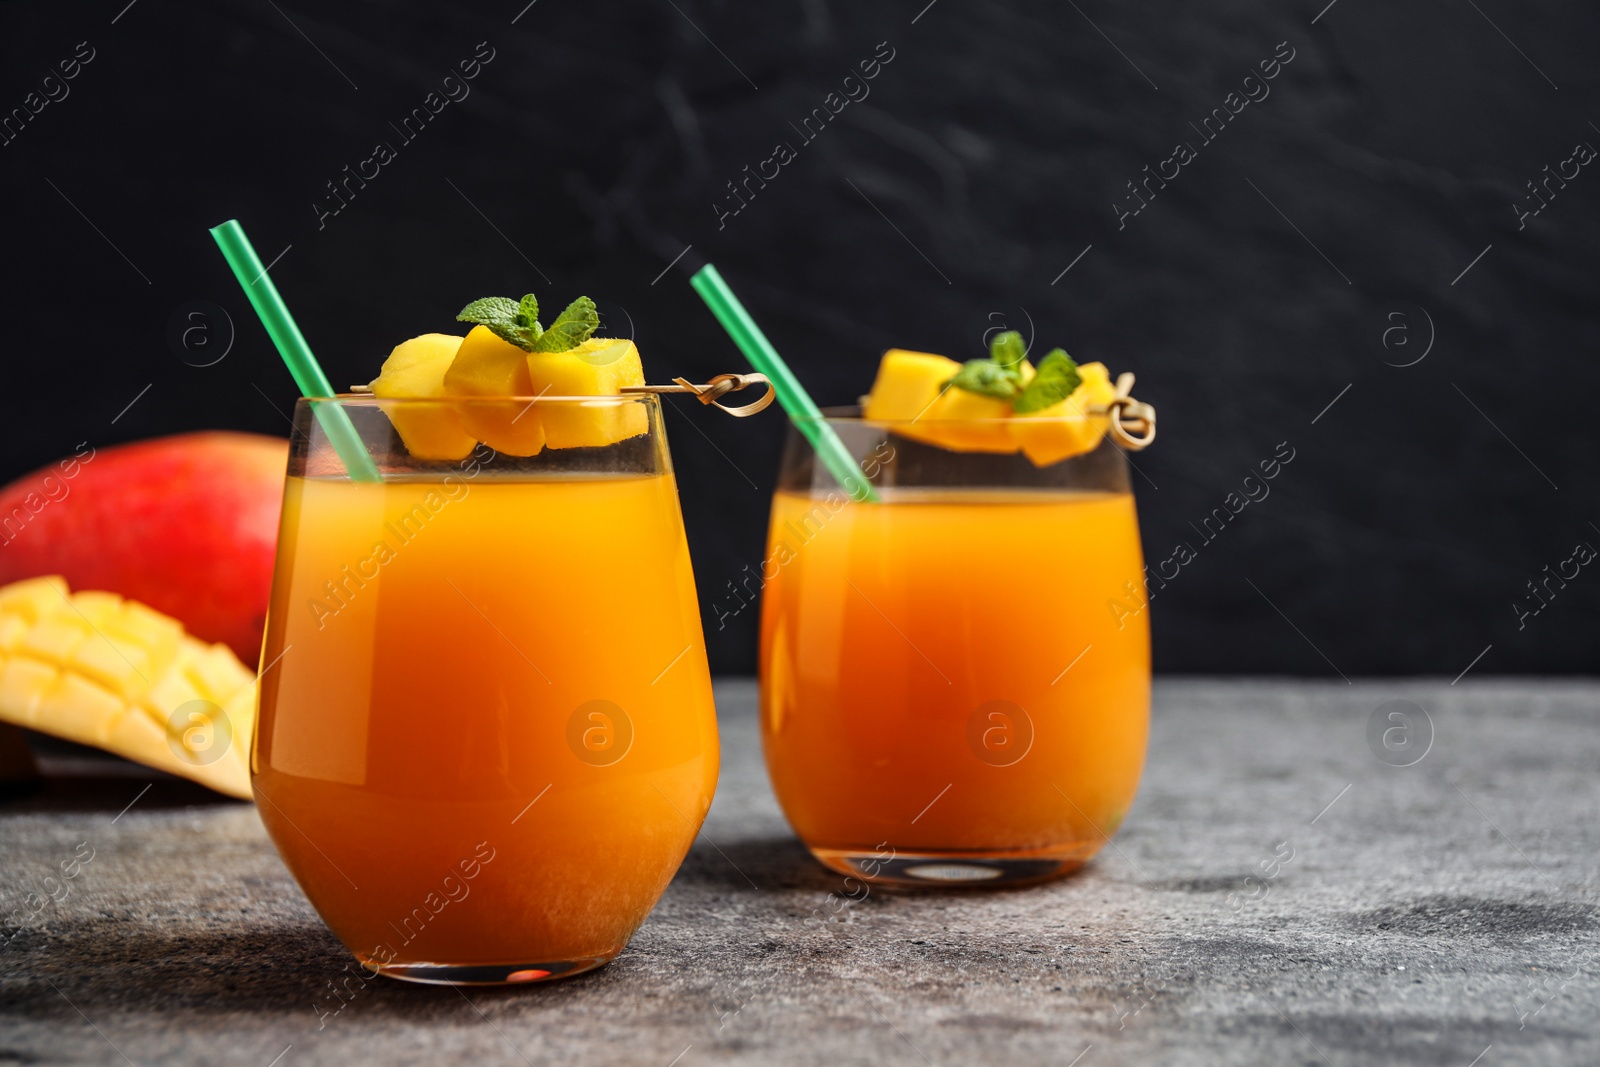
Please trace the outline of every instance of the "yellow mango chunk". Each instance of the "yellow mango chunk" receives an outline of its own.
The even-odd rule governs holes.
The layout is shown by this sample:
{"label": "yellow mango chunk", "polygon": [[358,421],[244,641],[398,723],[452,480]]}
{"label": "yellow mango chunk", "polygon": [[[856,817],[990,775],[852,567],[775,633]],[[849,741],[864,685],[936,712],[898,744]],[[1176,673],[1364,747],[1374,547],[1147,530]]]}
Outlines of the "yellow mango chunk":
{"label": "yellow mango chunk", "polygon": [[[529,376],[528,353],[496,336],[487,326],[479,325],[473,328],[462,342],[443,379],[444,390],[450,395],[464,397],[532,397],[538,394]],[[468,434],[499,452],[515,456],[531,456],[541,451],[545,443],[544,429],[531,407],[502,400],[477,404],[466,402],[457,405],[460,424]]]}
{"label": "yellow mango chunk", "polygon": [[45,576],[15,582],[0,588],[0,612],[9,617],[19,618],[30,626],[44,614],[52,612],[57,609],[69,591],[64,581],[54,576]]}
{"label": "yellow mango chunk", "polygon": [[[406,341],[394,348],[371,385],[374,395],[380,398],[433,398],[446,396],[445,378],[463,342],[463,338],[431,332]],[[428,460],[458,460],[469,454],[476,445],[477,439],[463,430],[456,409],[450,404],[380,404],[413,458]]]}
{"label": "yellow mango chunk", "polygon": [[0,707],[6,710],[1,717],[15,725],[34,727],[39,702],[54,685],[61,671],[48,663],[25,656],[16,656],[7,659],[0,667]]}
{"label": "yellow mango chunk", "polygon": [[[534,396],[562,397],[618,395],[623,387],[645,384],[637,347],[630,339],[592,338],[572,349],[558,353],[531,353],[525,357]],[[609,402],[587,407],[569,404],[535,406],[549,448],[602,447],[647,432],[648,420],[645,408],[640,404]]]}
{"label": "yellow mango chunk", "polygon": [[63,600],[63,607],[59,614],[42,616],[18,644],[18,652],[46,662],[64,662],[89,635],[90,631],[81,617]]}
{"label": "yellow mango chunk", "polygon": [[864,408],[863,418],[869,421],[908,422],[919,419],[939,396],[945,384],[961,370],[959,362],[937,355],[892,348],[884,353]]}
{"label": "yellow mango chunk", "polygon": [[917,422],[919,439],[951,450],[1002,453],[1016,452],[1019,446],[1012,438],[1007,420],[1012,411],[1010,402],[951,387],[935,400]]}
{"label": "yellow mango chunk", "polygon": [[0,631],[12,643],[0,656],[0,720],[99,746],[143,763],[196,780],[229,795],[249,799],[248,753],[255,722],[255,676],[225,646],[205,644],[187,635],[175,620],[109,593],[70,593],[61,578],[53,577],[0,586]]}
{"label": "yellow mango chunk", "polygon": [[31,628],[31,623],[18,615],[0,615],[0,654],[12,652]]}
{"label": "yellow mango chunk", "polygon": [[102,746],[116,720],[126,712],[126,706],[120,696],[77,673],[69,670],[61,672],[52,687],[44,693],[37,706],[34,727],[82,744]]}
{"label": "yellow mango chunk", "polygon": [[1092,407],[1104,407],[1115,399],[1116,390],[1103,363],[1093,362],[1079,365],[1080,384],[1073,393],[1057,404],[1034,412],[1015,414],[1010,425],[1013,440],[1036,466],[1044,467],[1075,455],[1085,454],[1097,447],[1108,426],[1108,416],[1089,412]]}
{"label": "yellow mango chunk", "polygon": [[101,628],[110,621],[120,616],[122,612],[123,599],[115,593],[99,591],[89,591],[80,593],[72,598],[72,604],[77,610],[77,614],[93,629]]}
{"label": "yellow mango chunk", "polygon": [[154,668],[144,649],[137,644],[124,638],[114,638],[107,635],[94,635],[77,646],[64,662],[74,671],[119,694],[139,691],[141,679],[149,679]]}
{"label": "yellow mango chunk", "polygon": [[[868,421],[893,423],[894,433],[955,451],[1010,453],[1018,449],[1005,425],[991,420],[1005,420],[1012,414],[1009,401],[944,386],[961,370],[961,364],[944,356],[891,348],[882,357],[874,383],[866,399],[862,418]],[[1034,367],[1025,360],[1020,368],[1024,383],[1033,377]]]}

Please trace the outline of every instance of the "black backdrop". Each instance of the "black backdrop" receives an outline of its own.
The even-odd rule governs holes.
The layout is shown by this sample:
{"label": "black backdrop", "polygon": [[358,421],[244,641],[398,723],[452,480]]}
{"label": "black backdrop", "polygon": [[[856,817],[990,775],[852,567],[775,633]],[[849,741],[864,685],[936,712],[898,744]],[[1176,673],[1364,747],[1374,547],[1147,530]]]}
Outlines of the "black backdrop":
{"label": "black backdrop", "polygon": [[[999,320],[1140,377],[1139,394],[1161,409],[1161,441],[1136,461],[1146,555],[1160,561],[1182,540],[1199,550],[1153,605],[1157,668],[1165,671],[1432,674],[1593,671],[1600,575],[1584,570],[1521,627],[1513,604],[1582,540],[1600,547],[1595,421],[1600,174],[1574,146],[1600,146],[1595,74],[1600,12],[1593,4],[1491,0],[1247,2],[856,0],[318,4],[290,1],[0,3],[0,110],[25,107],[30,91],[57,96],[0,147],[6,272],[4,472],[8,478],[66,453],[86,437],[98,445],[207,426],[283,434],[294,389],[205,230],[237,215],[264,255],[335,383],[365,381],[398,339],[441,329],[470,297],[533,290],[550,306],[586,292],[637,338],[652,380],[737,369],[739,356],[686,285],[684,266],[715,260],[822,403],[848,402],[865,388],[879,351],[894,344],[969,358]],[[668,416],[705,616],[728,580],[760,556],[782,420],[735,422],[681,401]],[[173,312],[195,300],[221,305],[238,328],[230,354],[214,367],[191,367],[167,341]],[[1284,441],[1294,462],[1211,544],[1192,528]],[[754,669],[754,612],[708,634],[714,669]],[[1018,548],[1017,579],[1038,582],[1081,565],[1067,545]],[[763,166],[781,141],[795,154],[736,216],[725,184]],[[381,140],[395,155],[334,215],[326,183],[362,166]],[[446,91],[456,96],[408,142],[394,127]],[[93,51],[71,82],[43,82],[60,61]],[[854,94],[814,140],[796,127]],[[472,81],[446,83],[460,61],[493,52]],[[893,53],[869,82],[844,80],[861,61]]]}

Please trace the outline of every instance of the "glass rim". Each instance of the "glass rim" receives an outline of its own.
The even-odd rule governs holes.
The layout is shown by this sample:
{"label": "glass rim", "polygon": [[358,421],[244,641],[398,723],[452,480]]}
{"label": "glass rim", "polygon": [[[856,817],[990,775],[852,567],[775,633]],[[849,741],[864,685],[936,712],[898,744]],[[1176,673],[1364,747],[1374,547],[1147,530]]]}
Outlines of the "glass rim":
{"label": "glass rim", "polygon": [[330,397],[297,397],[296,404],[337,404],[343,406],[402,406],[520,403],[524,405],[533,404],[553,404],[616,407],[626,404],[642,403],[648,405],[659,404],[659,396],[654,393],[603,394],[591,395],[481,396],[455,395],[435,397],[380,397],[370,393],[352,393],[346,392]]}
{"label": "glass rim", "polygon": [[940,419],[919,417],[908,419],[867,418],[860,405],[821,408],[819,416],[802,415],[790,417],[795,422],[837,424],[842,426],[863,425],[896,430],[901,427],[958,427],[962,426],[985,427],[1013,426],[1019,423],[1047,425],[1059,423],[1077,423],[1100,419],[1109,419],[1109,413],[1079,412],[1048,417],[1011,415],[985,418]]}

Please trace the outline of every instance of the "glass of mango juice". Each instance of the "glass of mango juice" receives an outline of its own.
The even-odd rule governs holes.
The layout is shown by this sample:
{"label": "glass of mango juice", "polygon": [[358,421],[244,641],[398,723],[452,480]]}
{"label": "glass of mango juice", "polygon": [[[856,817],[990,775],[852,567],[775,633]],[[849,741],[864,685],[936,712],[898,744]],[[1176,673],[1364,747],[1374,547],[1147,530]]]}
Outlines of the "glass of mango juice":
{"label": "glass of mango juice", "polygon": [[[646,917],[680,864],[710,805],[718,771],[718,738],[696,595],[658,399],[649,395],[408,399],[348,396],[298,401],[267,633],[251,775],[261,817],[288,867],[333,932],[372,972],[421,982],[488,983],[537,981],[582,973],[614,958]],[[337,421],[352,427],[382,475],[379,481],[352,480],[323,430]]]}
{"label": "glass of mango juice", "polygon": [[[820,862],[846,875],[886,884],[1017,885],[1057,877],[1080,867],[1115,833],[1134,797],[1146,749],[1150,684],[1148,614],[1112,608],[1144,585],[1141,548],[1126,458],[1105,434],[1106,416],[1064,405],[1045,419],[1022,420],[983,398],[936,391],[953,371],[935,367],[930,396],[905,408],[923,417],[865,417],[859,408],[825,413],[825,422],[873,487],[873,494],[848,493],[801,433],[791,429],[771,510],[768,552],[763,568],[760,668],[764,753],[776,794],[793,829]],[[1112,395],[1103,366],[1081,367],[1086,384]]]}

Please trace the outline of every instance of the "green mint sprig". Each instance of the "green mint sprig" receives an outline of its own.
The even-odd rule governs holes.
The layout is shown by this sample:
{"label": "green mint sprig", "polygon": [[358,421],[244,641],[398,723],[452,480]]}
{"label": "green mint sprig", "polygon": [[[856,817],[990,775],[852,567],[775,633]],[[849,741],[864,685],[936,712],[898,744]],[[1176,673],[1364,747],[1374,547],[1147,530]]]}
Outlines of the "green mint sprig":
{"label": "green mint sprig", "polygon": [[990,358],[967,361],[945,387],[955,387],[984,396],[1011,401],[1014,412],[1024,414],[1044,409],[1062,401],[1079,386],[1081,379],[1075,362],[1060,348],[1052,350],[1040,363],[1033,377],[1025,383],[1022,369],[1028,352],[1018,331],[1003,331],[990,340]]}
{"label": "green mint sprig", "polygon": [[1081,383],[1081,377],[1076,364],[1063,349],[1057,348],[1048,353],[1041,361],[1034,376],[1013,400],[1013,411],[1021,415],[1048,408],[1064,400],[1074,392]]}
{"label": "green mint sprig", "polygon": [[487,297],[469,303],[457,316],[457,320],[486,326],[500,338],[530,353],[554,353],[570,350],[588,340],[600,325],[595,303],[586,296],[581,296],[566,307],[547,329],[538,322],[538,302],[533,294],[527,294],[519,301],[501,297]]}
{"label": "green mint sprig", "polygon": [[1007,400],[1015,398],[1023,388],[1022,367],[1026,357],[1026,347],[1017,331],[1003,331],[992,338],[990,344],[990,358],[970,360],[964,363],[960,371],[945,384],[945,388],[954,387],[985,396]]}

